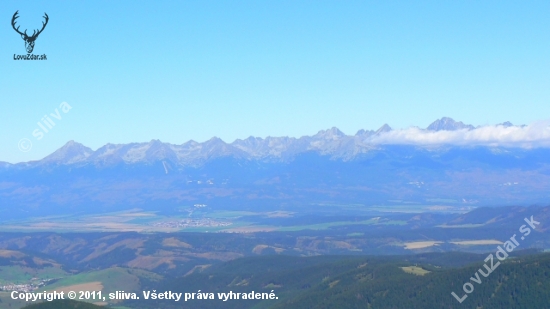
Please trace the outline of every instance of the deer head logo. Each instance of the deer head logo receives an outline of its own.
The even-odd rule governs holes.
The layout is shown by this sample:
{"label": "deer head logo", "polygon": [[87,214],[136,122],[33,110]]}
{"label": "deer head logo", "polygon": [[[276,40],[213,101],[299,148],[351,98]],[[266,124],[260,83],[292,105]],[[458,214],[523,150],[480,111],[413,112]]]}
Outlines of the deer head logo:
{"label": "deer head logo", "polygon": [[35,42],[35,41],[40,33],[43,31],[47,24],[49,19],[48,15],[45,12],[45,16],[43,16],[45,20],[43,23],[42,29],[38,30],[33,30],[33,33],[30,37],[27,33],[27,29],[23,32],[19,32],[19,27],[18,25],[16,29],[16,19],[19,18],[18,13],[18,11],[16,11],[12,18],[12,19],[11,23],[13,28],[17,33],[21,35],[22,38],[25,42],[25,47],[27,51],[27,53],[31,54],[34,48]]}

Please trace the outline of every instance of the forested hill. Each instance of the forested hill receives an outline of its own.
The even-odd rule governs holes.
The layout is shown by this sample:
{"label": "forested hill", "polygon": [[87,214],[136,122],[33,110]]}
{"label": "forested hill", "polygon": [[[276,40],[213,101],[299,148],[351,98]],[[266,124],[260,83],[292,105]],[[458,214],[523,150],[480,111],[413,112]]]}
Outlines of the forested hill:
{"label": "forested hill", "polygon": [[[141,290],[148,291],[183,293],[213,293],[213,299],[197,299],[186,301],[140,299],[116,304],[130,309],[167,309],[184,308],[216,309],[220,308],[243,309],[349,309],[362,308],[385,309],[448,309],[471,308],[494,309],[511,308],[518,309],[547,308],[550,301],[550,254],[542,253],[510,256],[498,265],[498,260],[494,257],[494,270],[485,277],[480,270],[487,275],[487,269],[482,265],[486,255],[463,253],[437,253],[411,256],[364,257],[320,256],[313,257],[265,256],[238,259],[216,266],[196,268],[194,272],[182,277],[158,282],[142,282]],[[100,308],[93,305],[71,301],[54,302],[30,305],[23,309],[89,309]],[[219,300],[218,293],[230,293],[274,293],[279,299],[267,300]],[[459,299],[467,295],[461,303],[452,295],[454,291]],[[466,294],[462,288],[465,284],[470,293]],[[487,260],[487,268],[491,268],[491,261]]]}
{"label": "forested hill", "polygon": [[[317,309],[374,308],[378,309],[475,308],[491,309],[514,308],[547,308],[550,301],[550,254],[540,254],[507,258],[486,278],[478,272],[480,268],[487,273],[482,263],[486,255],[451,254],[420,256],[406,259],[395,257],[321,257],[307,258],[275,256],[240,259],[178,279],[155,285],[156,290],[179,292],[211,292],[215,294],[232,291],[236,293],[269,292],[273,289],[279,299],[258,301],[250,300],[198,300],[186,302],[187,308],[226,308]],[[181,304],[172,301],[158,302],[135,301],[124,304],[131,308],[181,308]],[[464,296],[463,286],[469,282],[474,289],[461,304],[450,293],[455,292],[459,298]],[[457,264],[457,259],[476,260],[474,264],[457,268],[448,266]]]}
{"label": "forested hill", "polygon": [[[501,264],[487,278],[480,274],[479,269],[486,273],[486,269],[479,265],[444,271],[435,271],[424,276],[406,275],[399,269],[390,265],[381,266],[369,273],[363,273],[356,271],[343,274],[315,287],[309,291],[272,307],[273,309],[294,308],[345,308],[408,309],[443,308],[447,309],[458,308],[474,308],[493,309],[512,308],[516,309],[547,308],[550,301],[550,255],[535,257],[514,259]],[[468,283],[472,284],[467,286],[469,292],[472,285],[474,290],[461,303],[450,294],[454,291],[460,299],[466,294],[463,289],[463,285]],[[370,275],[372,279],[357,282]],[[495,264],[499,261],[495,259]]]}

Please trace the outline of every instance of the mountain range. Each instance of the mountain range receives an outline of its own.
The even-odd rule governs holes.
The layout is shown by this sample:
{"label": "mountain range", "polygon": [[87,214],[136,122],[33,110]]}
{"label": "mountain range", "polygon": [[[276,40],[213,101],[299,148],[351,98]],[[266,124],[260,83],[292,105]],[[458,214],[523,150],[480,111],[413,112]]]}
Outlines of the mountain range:
{"label": "mountain range", "polygon": [[[145,163],[150,164],[160,161],[165,161],[176,166],[200,166],[213,159],[224,157],[229,157],[246,160],[279,161],[285,162],[293,159],[298,155],[311,152],[324,156],[328,156],[332,159],[351,160],[373,151],[383,149],[380,145],[373,142],[373,139],[393,130],[389,125],[385,124],[377,130],[360,130],[353,136],[346,135],[336,127],[326,130],[322,130],[312,136],[304,136],[299,138],[289,137],[269,137],[265,138],[251,137],[244,139],[238,139],[231,143],[227,143],[216,137],[201,143],[192,140],[180,145],[165,143],[158,140],[152,140],[147,143],[113,144],[107,144],[95,151],[75,141],[70,141],[53,153],[41,160],[20,164],[24,166],[61,165],[77,165],[92,164],[98,166],[108,166],[122,163],[127,164]],[[425,131],[441,131],[474,130],[474,126],[465,124],[447,117],[443,117],[431,123]],[[500,124],[506,127],[513,126],[510,122]],[[4,167],[11,164],[3,163]]]}
{"label": "mountain range", "polygon": [[[227,144],[217,137],[202,143],[190,141],[182,145],[174,145],[154,140],[148,143],[108,144],[94,151],[72,140],[55,152],[41,160],[23,163],[0,165],[0,219],[80,211],[97,212],[138,208],[154,210],[173,209],[191,203],[207,204],[220,209],[249,209],[294,210],[295,205],[342,204],[379,205],[409,204],[430,205],[515,205],[546,204],[550,199],[550,147],[511,148],[488,145],[467,146],[447,145],[432,146],[379,144],[372,141],[393,132],[389,126],[385,125],[377,131],[360,131],[350,137],[336,128],[320,131],[316,135],[297,138],[288,137],[248,138]],[[447,118],[443,118],[429,125],[428,134],[443,134],[481,130]],[[505,123],[497,126],[505,130],[522,128]]]}

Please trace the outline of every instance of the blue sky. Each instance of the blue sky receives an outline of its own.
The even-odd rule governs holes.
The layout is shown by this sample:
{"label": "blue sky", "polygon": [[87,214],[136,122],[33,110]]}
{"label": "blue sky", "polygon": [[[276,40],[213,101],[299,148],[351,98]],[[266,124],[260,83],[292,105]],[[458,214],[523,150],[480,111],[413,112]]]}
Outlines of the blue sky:
{"label": "blue sky", "polygon": [[[193,139],[200,142],[216,136],[228,142],[250,136],[302,136],[335,126],[350,135],[361,129],[376,129],[386,122],[397,129],[414,125],[425,127],[435,119],[446,116],[476,125],[492,124],[506,121],[521,124],[550,118],[550,56],[549,23],[550,2],[469,1],[102,1],[3,1],[0,10],[0,68],[2,120],[0,124],[0,161],[17,162],[40,159],[72,139],[95,149],[107,143],[145,142],[154,139],[177,144]],[[10,26],[11,17],[17,9],[19,13],[18,25],[30,31],[41,26],[44,11],[51,17],[47,27],[37,40],[33,54],[47,54],[48,61],[13,61],[13,54],[25,54],[24,42]],[[60,119],[53,119],[55,126],[38,141],[32,134],[45,114],[55,113],[63,101],[73,108]],[[17,142],[26,137],[34,144],[29,152],[20,152]]]}

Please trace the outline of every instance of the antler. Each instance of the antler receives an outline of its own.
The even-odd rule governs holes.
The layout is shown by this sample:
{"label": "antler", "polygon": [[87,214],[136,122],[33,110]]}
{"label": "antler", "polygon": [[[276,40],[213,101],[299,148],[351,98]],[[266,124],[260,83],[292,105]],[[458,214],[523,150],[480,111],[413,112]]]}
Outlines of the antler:
{"label": "antler", "polygon": [[14,30],[21,35],[23,35],[27,36],[26,31],[26,29],[24,33],[23,33],[19,31],[19,25],[16,29],[16,19],[20,17],[18,15],[17,17],[18,11],[16,11],[13,16],[12,19],[11,23]]}
{"label": "antler", "polygon": [[49,18],[47,14],[45,12],[45,16],[42,17],[45,18],[45,22],[43,22],[43,26],[41,30],[39,30],[35,35],[33,30],[33,34],[32,37],[36,37],[37,36],[43,31],[47,24],[49,20]]}

